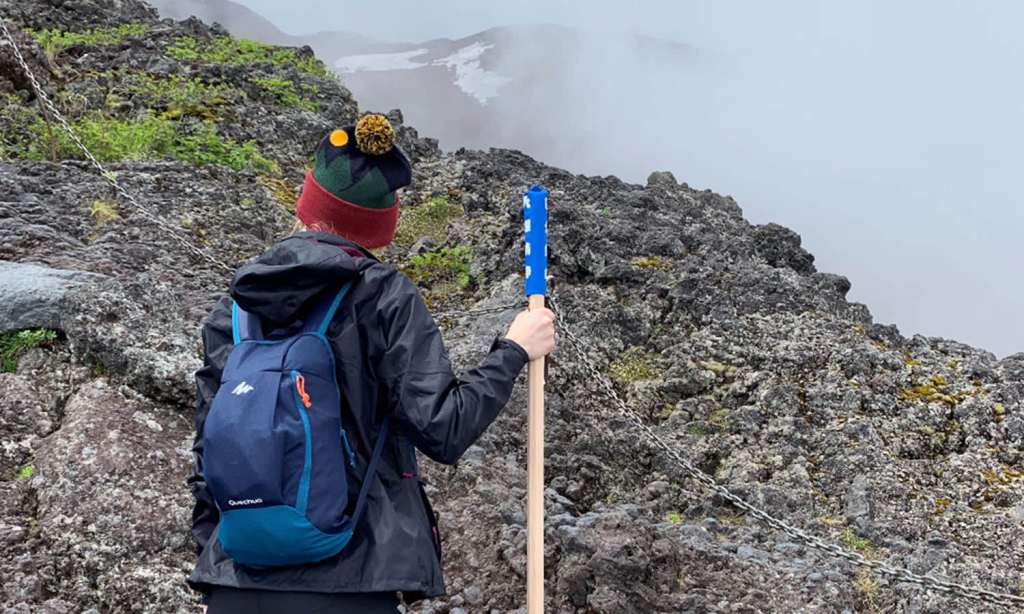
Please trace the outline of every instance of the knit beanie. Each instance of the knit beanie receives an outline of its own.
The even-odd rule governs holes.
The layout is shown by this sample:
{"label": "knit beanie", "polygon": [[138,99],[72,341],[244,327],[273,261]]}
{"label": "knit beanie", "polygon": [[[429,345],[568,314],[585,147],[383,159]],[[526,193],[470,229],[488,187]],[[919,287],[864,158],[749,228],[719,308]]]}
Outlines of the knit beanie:
{"label": "knit beanie", "polygon": [[314,167],[307,172],[303,190],[296,204],[296,214],[307,227],[322,225],[366,248],[383,247],[393,240],[397,224],[399,203],[395,190],[411,183],[411,166],[403,152],[394,144],[395,130],[384,115],[370,114],[364,116],[353,126],[336,129],[322,140],[316,150]]}

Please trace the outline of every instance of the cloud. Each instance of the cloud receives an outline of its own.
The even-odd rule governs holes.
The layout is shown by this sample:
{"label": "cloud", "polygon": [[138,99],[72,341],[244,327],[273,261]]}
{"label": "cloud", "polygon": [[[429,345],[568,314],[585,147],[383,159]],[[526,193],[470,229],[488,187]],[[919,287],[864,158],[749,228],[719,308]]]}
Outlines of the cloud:
{"label": "cloud", "polygon": [[[585,53],[552,55],[546,42],[517,29],[519,56],[503,58],[497,72],[512,76],[533,70],[552,72],[558,77],[544,91],[521,93],[528,99],[517,105],[488,104],[497,116],[461,133],[464,144],[518,146],[538,158],[574,171],[642,180],[651,169],[670,169],[681,180],[735,196],[753,222],[779,222],[797,230],[823,270],[844,274],[852,280],[851,298],[867,303],[879,322],[896,322],[903,332],[953,337],[1004,355],[1024,349],[1024,331],[1015,323],[1024,306],[1019,270],[1024,212],[1020,198],[1021,144],[1024,140],[1024,41],[1017,30],[1024,19],[1024,4],[1006,0],[977,3],[930,1],[832,3],[797,0],[774,2],[655,1],[636,6],[609,2],[470,3],[445,1],[389,3],[388,19],[370,19],[365,3],[343,2],[327,13],[312,8],[306,15],[289,4],[289,30],[321,29],[328,14],[342,27],[379,37],[412,41],[467,34],[507,23],[556,23],[596,32],[628,32],[664,37],[691,45],[694,52],[685,66],[667,59],[652,60],[648,50],[607,35],[602,46],[584,42]],[[402,108],[417,107],[412,98]]]}

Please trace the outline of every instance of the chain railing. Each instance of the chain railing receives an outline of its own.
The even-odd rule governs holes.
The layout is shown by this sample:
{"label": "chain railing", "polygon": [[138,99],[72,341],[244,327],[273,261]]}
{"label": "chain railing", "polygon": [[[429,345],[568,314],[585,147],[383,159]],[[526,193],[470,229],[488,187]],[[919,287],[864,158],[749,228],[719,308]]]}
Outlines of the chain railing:
{"label": "chain railing", "polygon": [[995,592],[912,572],[908,570],[846,549],[778,519],[735,494],[689,461],[674,447],[661,438],[646,422],[640,413],[630,408],[618,393],[607,375],[597,367],[590,357],[592,350],[574,330],[559,303],[556,293],[552,291],[551,302],[553,309],[559,313],[559,333],[587,376],[596,382],[618,415],[626,419],[646,444],[661,452],[693,479],[708,489],[771,528],[781,531],[800,542],[817,550],[901,582],[911,583],[925,589],[1005,607],[1024,607],[1024,596]]}
{"label": "chain railing", "polygon": [[159,216],[138,202],[131,193],[127,191],[117,179],[116,174],[108,170],[104,166],[85,145],[72,127],[50,98],[27,63],[6,23],[6,19],[0,18],[0,29],[12,48],[16,59],[29,81],[36,95],[51,117],[57,121],[75,145],[108,183],[116,190],[123,200],[139,212],[142,216],[165,232],[185,249],[204,259],[224,271],[231,272],[233,268],[189,240],[179,228],[166,222]]}
{"label": "chain railing", "polygon": [[492,314],[505,312],[511,310],[521,310],[525,307],[521,303],[512,303],[489,307],[473,309],[459,310],[452,310],[436,312],[432,312],[434,319],[453,319],[462,317]]}
{"label": "chain railing", "polygon": [[[640,413],[630,408],[617,392],[611,381],[589,356],[593,351],[567,321],[566,314],[560,307],[556,292],[552,290],[550,299],[552,308],[559,312],[559,334],[578,361],[582,371],[596,382],[611,403],[610,407],[630,423],[647,445],[660,451],[695,481],[765,524],[819,551],[868,569],[899,582],[914,584],[924,589],[1004,607],[1024,607],[1024,596],[995,592],[916,573],[882,561],[870,559],[857,552],[850,551],[778,519],[734,494],[685,458],[677,449],[666,442],[648,425]],[[16,58],[39,99],[89,161],[120,195],[144,217],[164,231],[189,251],[225,271],[233,271],[232,267],[190,241],[185,234],[142,205],[117,180],[88,149],[46,93],[25,60],[4,19],[0,17],[0,29],[12,48]],[[435,317],[445,319],[497,313],[522,308],[522,304],[514,303],[476,309],[456,310],[434,313]]]}

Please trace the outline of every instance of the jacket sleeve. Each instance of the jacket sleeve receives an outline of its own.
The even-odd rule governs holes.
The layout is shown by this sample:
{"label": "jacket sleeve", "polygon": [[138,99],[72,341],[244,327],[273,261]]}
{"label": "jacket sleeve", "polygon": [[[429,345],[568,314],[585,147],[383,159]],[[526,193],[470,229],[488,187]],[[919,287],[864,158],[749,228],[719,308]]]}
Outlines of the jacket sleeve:
{"label": "jacket sleeve", "polygon": [[453,464],[496,418],[509,399],[517,376],[528,361],[528,355],[518,344],[506,339],[497,339],[481,363],[458,378],[454,374],[439,330],[414,285],[402,275],[398,274],[378,302],[385,347],[375,369],[387,391],[397,425],[424,454],[440,463]]}
{"label": "jacket sleeve", "polygon": [[232,347],[230,299],[224,296],[216,306],[204,324],[202,332],[204,351],[204,366],[195,373],[197,392],[195,416],[195,437],[193,445],[193,470],[187,481],[195,497],[192,519],[192,533],[196,543],[197,554],[202,552],[219,521],[219,512],[208,489],[203,472],[203,459],[202,436],[203,428],[210,405],[219,388],[222,372],[228,355]]}

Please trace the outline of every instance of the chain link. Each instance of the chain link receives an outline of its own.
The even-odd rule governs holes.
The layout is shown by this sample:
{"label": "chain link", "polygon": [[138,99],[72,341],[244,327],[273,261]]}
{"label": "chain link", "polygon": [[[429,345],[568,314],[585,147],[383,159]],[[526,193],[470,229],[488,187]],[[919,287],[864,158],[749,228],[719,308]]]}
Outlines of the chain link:
{"label": "chain link", "polygon": [[488,314],[499,313],[511,310],[521,310],[525,307],[520,303],[511,303],[492,307],[464,310],[454,310],[432,313],[434,317],[440,319],[451,319],[468,316],[474,316]]}
{"label": "chain link", "polygon": [[[901,582],[911,583],[926,589],[1006,607],[1024,606],[1024,597],[981,589],[920,574],[880,561],[869,559],[779,520],[734,494],[691,463],[674,448],[657,435],[638,413],[629,408],[616,391],[609,378],[597,368],[589,356],[590,348],[573,330],[564,317],[560,319],[560,331],[582,368],[601,388],[619,414],[633,425],[648,445],[661,451],[692,478],[733,505],[768,525],[813,548]],[[188,240],[176,227],[172,226],[138,202],[117,180],[115,174],[107,170],[85,145],[51,100],[26,62],[4,19],[0,19],[0,29],[12,47],[16,58],[39,99],[89,161],[124,200],[137,210],[141,215],[164,231],[189,251],[225,271],[233,271],[232,267]],[[433,315],[439,318],[453,318],[502,312],[523,307],[517,303],[478,309],[439,312]],[[550,298],[553,309],[561,311],[553,289]]]}
{"label": "chain link", "polygon": [[122,199],[136,209],[141,215],[164,231],[183,247],[221,269],[228,272],[233,271],[232,267],[193,243],[176,227],[169,224],[141,204],[118,182],[114,173],[107,170],[80,139],[75,131],[51,100],[30,68],[6,23],[5,19],[0,18],[0,29],[12,47],[15,57],[31,84],[34,91],[49,113],[60,125],[72,141],[81,151],[87,160],[98,170],[101,175],[120,195]]}
{"label": "chain link", "polygon": [[910,583],[926,589],[1006,607],[1024,606],[1024,597],[977,588],[924,575],[880,561],[870,559],[857,552],[850,551],[776,518],[738,496],[687,460],[678,450],[656,434],[639,413],[631,409],[619,395],[609,378],[598,368],[590,357],[591,349],[566,321],[565,313],[560,307],[556,292],[552,290],[550,298],[552,306],[559,314],[559,329],[560,335],[585,372],[601,389],[621,416],[628,420],[647,444],[663,453],[692,478],[708,489],[772,528],[783,532],[798,541],[829,555],[840,558],[900,582]]}

